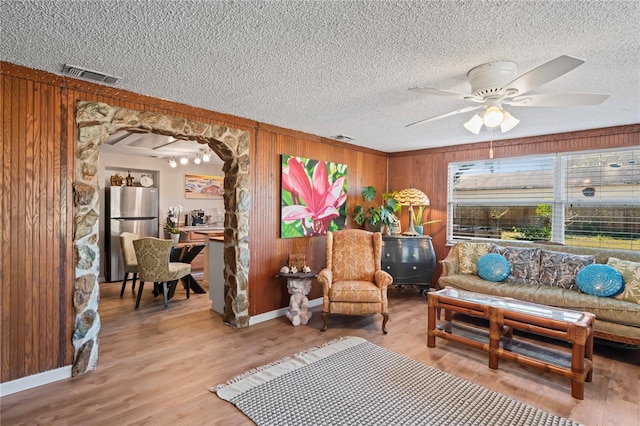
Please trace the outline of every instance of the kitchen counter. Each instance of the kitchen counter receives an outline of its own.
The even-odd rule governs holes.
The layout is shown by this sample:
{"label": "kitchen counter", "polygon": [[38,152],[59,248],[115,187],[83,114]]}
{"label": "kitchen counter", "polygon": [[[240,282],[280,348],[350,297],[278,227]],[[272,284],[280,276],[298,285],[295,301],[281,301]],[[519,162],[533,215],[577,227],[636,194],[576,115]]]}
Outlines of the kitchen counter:
{"label": "kitchen counter", "polygon": [[[211,226],[202,225],[198,226],[179,226],[180,234],[179,243],[184,244],[203,243],[208,246],[207,236],[210,236],[211,241],[212,239],[223,236],[224,232],[224,228],[220,226]],[[208,247],[206,247],[191,263],[192,267],[192,271],[197,272],[204,270],[208,251]],[[165,238],[169,237],[166,230],[165,232]],[[218,241],[223,241],[223,237],[222,239]]]}
{"label": "kitchen counter", "polygon": [[204,225],[198,225],[194,226],[181,226],[177,227],[182,231],[189,232],[214,232],[218,231],[220,232],[224,231],[224,227],[222,226]]}
{"label": "kitchen counter", "polygon": [[197,232],[204,236],[204,241],[207,246],[207,257],[204,266],[204,273],[203,284],[209,288],[209,297],[211,301],[211,309],[220,314],[224,314],[224,283],[224,238],[221,232]]}
{"label": "kitchen counter", "polygon": [[224,232],[222,229],[221,231],[217,231],[211,232],[210,231],[204,232],[195,232],[200,235],[204,235],[204,238],[205,242],[211,241],[224,242]]}

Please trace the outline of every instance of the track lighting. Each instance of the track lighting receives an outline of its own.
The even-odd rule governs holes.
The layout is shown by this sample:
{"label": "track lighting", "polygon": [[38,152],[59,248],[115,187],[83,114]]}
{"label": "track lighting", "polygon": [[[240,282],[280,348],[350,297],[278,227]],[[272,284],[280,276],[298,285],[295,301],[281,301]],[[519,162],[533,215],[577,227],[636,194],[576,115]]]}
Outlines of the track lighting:
{"label": "track lighting", "polygon": [[175,157],[169,157],[168,164],[173,168],[177,167],[178,162],[182,165],[188,165],[191,158],[195,165],[200,165],[203,161],[208,163],[211,159],[212,150],[208,148],[203,148],[192,156],[188,155],[180,155],[178,159]]}
{"label": "track lighting", "polygon": [[202,155],[202,160],[205,162],[209,162],[211,157],[211,151],[208,147],[207,149],[204,149]]}

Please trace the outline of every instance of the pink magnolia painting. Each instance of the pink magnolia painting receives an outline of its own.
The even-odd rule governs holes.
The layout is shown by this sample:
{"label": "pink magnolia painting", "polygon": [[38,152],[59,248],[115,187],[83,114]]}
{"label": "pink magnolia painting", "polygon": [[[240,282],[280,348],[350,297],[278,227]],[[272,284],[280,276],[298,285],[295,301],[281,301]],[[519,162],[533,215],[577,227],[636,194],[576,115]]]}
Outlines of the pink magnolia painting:
{"label": "pink magnolia painting", "polygon": [[286,155],[282,155],[281,204],[281,238],[303,237],[323,235],[328,231],[343,230],[346,218],[347,165]]}

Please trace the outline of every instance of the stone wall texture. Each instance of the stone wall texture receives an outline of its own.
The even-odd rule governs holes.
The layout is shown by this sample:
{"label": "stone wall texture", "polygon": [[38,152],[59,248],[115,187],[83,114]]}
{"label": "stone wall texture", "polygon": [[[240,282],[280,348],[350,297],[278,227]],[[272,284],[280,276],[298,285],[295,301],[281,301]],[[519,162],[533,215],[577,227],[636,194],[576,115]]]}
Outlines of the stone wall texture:
{"label": "stone wall texture", "polygon": [[224,254],[225,304],[223,321],[235,327],[245,327],[249,325],[248,305],[250,184],[249,186],[249,133],[213,124],[206,124],[153,112],[137,111],[114,107],[98,102],[78,102],[76,112],[77,133],[74,193],[74,229],[75,277],[73,301],[76,315],[73,341],[75,352],[72,372],[74,376],[95,369],[98,361],[100,318],[98,313],[99,293],[98,279],[100,268],[100,253],[98,245],[99,191],[97,172],[98,168],[98,147],[111,134],[121,130],[133,130],[137,132],[151,132],[206,144],[224,161],[225,245]]}

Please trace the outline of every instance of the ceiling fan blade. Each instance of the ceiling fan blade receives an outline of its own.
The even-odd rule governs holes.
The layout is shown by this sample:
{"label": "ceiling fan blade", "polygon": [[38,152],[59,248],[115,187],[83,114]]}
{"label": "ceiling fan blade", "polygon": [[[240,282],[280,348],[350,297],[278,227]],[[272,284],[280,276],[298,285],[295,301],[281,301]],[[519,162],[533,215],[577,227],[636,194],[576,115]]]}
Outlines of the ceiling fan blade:
{"label": "ceiling fan blade", "polygon": [[576,106],[597,105],[605,101],[610,96],[603,94],[538,94],[534,95],[519,96],[509,100],[503,100],[503,104],[515,106],[542,107],[555,107]]}
{"label": "ceiling fan blade", "polygon": [[482,102],[485,101],[481,98],[476,97],[470,94],[467,94],[456,92],[432,88],[420,87],[414,87],[407,90],[434,95],[448,97],[476,102]]}
{"label": "ceiling fan blade", "polygon": [[472,111],[483,107],[481,106],[471,106],[467,107],[436,116],[406,125],[405,127],[410,127],[422,124],[451,116],[466,112]]}
{"label": "ceiling fan blade", "polygon": [[503,88],[503,93],[507,93],[515,91],[513,96],[517,95],[521,95],[530,91],[561,76],[570,71],[583,64],[585,61],[570,56],[564,55],[546,63],[518,77]]}

